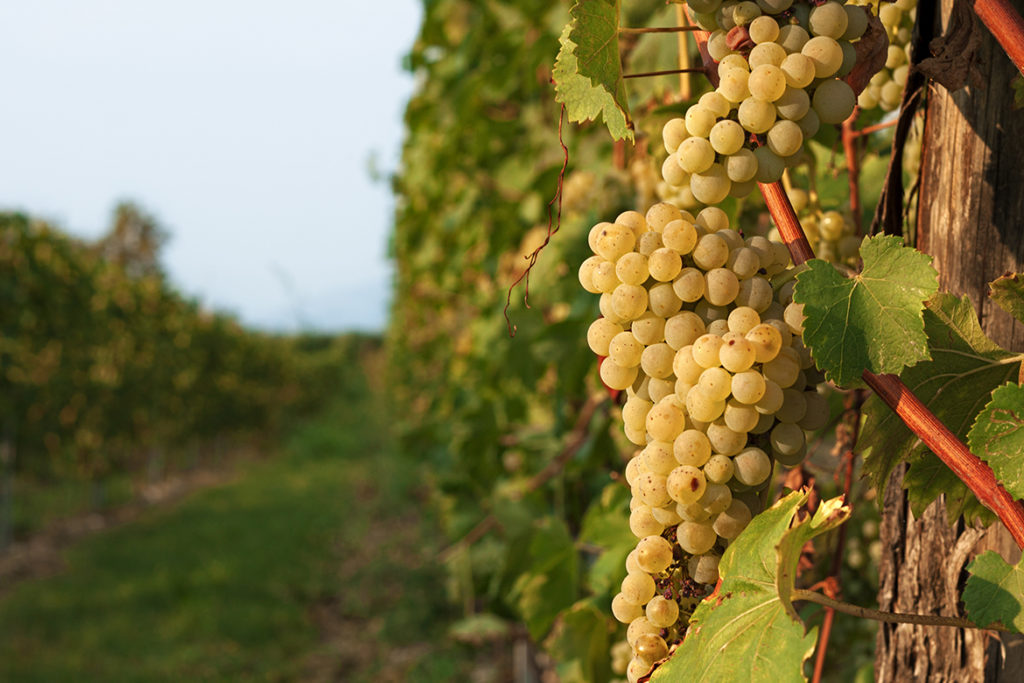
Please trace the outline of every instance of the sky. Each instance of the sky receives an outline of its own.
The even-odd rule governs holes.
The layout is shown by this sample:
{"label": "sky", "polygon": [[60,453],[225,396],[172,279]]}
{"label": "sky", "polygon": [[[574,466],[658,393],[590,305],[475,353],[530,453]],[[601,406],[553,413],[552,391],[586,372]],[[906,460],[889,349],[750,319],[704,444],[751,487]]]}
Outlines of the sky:
{"label": "sky", "polygon": [[169,3],[129,0],[43,0],[0,3],[0,210],[20,210],[50,220],[71,234],[95,239],[108,229],[115,204],[131,199],[154,216],[172,236],[161,258],[174,284],[209,307],[236,314],[245,324],[265,329],[380,330],[385,324],[392,275],[386,252],[393,202],[386,181],[371,179],[371,165],[387,173],[397,169],[403,131],[401,114],[414,85],[411,75],[401,70],[401,61],[415,39],[421,15],[419,0],[367,3],[354,0],[178,0]]}

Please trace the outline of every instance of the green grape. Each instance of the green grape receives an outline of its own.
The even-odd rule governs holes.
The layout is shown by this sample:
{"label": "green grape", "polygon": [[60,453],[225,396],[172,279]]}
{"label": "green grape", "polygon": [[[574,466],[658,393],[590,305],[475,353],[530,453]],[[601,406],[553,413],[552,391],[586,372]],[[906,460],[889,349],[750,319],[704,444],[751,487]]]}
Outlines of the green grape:
{"label": "green grape", "polygon": [[718,570],[720,557],[716,555],[704,554],[693,557],[688,569],[691,576],[696,582],[706,584],[713,584],[717,582],[720,574]]}
{"label": "green grape", "polygon": [[707,484],[704,493],[697,502],[707,512],[709,517],[712,515],[716,515],[727,509],[732,500],[732,494],[728,486],[712,482]]}
{"label": "green grape", "polygon": [[740,373],[750,369],[756,359],[756,351],[752,343],[742,337],[741,339],[732,339],[724,343],[719,351],[719,359],[723,367],[731,373]]}
{"label": "green grape", "polygon": [[[753,150],[757,163],[756,180],[761,183],[770,183],[778,181],[781,177],[786,167],[785,162],[767,146],[760,146]],[[764,132],[770,128],[771,124],[764,130],[759,132]]]}
{"label": "green grape", "polygon": [[689,137],[689,133],[686,129],[684,118],[675,118],[666,123],[662,131],[663,141],[664,146],[669,155],[674,154],[682,142]]}
{"label": "green grape", "polygon": [[724,411],[725,405],[725,401],[720,399],[717,400],[710,397],[698,388],[695,387],[686,395],[685,402],[688,414],[695,420],[706,422],[710,422],[718,418]]}
{"label": "green grape", "polygon": [[644,427],[647,414],[653,405],[651,402],[634,395],[628,398],[622,409],[623,418],[626,425],[636,428]]}
{"label": "green grape", "polygon": [[725,455],[714,454],[704,466],[703,471],[708,480],[714,483],[723,484],[732,478],[734,470],[732,459]]}
{"label": "green grape", "polygon": [[741,282],[739,292],[736,299],[736,304],[740,306],[748,306],[762,314],[771,304],[773,295],[770,283],[765,279],[761,277],[753,277]]}
{"label": "green grape", "polygon": [[656,535],[661,534],[666,527],[653,517],[650,506],[643,506],[631,511],[629,522],[631,532],[636,536],[641,538],[650,535]]}
{"label": "green grape", "polygon": [[649,622],[645,615],[632,620],[627,628],[626,636],[627,640],[631,647],[635,647],[635,644],[641,635],[650,634],[656,635],[660,634],[661,629]]}
{"label": "green grape", "polygon": [[776,122],[767,133],[767,141],[769,149],[779,157],[787,157],[799,152],[803,144],[803,135],[798,125],[788,120],[782,120]]}
{"label": "green grape", "polygon": [[693,346],[689,345],[681,348],[677,351],[673,363],[673,372],[677,378],[691,384],[696,384],[704,370],[704,368],[695,358],[693,354]]}
{"label": "green grape", "polygon": [[644,610],[642,606],[631,602],[620,592],[615,595],[612,601],[611,606],[613,616],[621,623],[629,624],[635,619],[644,615]]}
{"label": "green grape", "polygon": [[[655,404],[648,413],[646,420],[646,429],[655,440],[672,442],[685,427],[685,415],[674,394]],[[652,499],[648,500],[645,495],[645,502],[653,506],[660,506],[666,504],[668,500],[663,500],[658,493],[652,493]],[[658,488],[652,484],[652,491]],[[643,488],[643,480],[641,480],[641,488]]]}
{"label": "green grape", "polygon": [[818,131],[820,127],[820,120],[818,115],[813,109],[809,109],[805,115],[796,122],[801,129],[805,139],[813,137]]}
{"label": "green grape", "polygon": [[723,117],[727,116],[731,108],[730,102],[720,94],[714,91],[703,94],[698,100],[698,104],[711,112],[717,117]]}
{"label": "green grape", "polygon": [[[770,65],[776,67],[780,66],[786,56],[786,51],[782,46],[774,42],[765,42],[756,46],[752,49],[748,58],[749,67],[754,70],[763,65]],[[773,19],[771,23],[775,23]]]}
{"label": "green grape", "polygon": [[745,133],[742,127],[736,122],[728,119],[724,119],[716,123],[711,130],[709,136],[709,144],[717,154],[727,155],[735,154],[741,149],[745,141]]}
{"label": "green grape", "polygon": [[650,575],[645,572],[628,573],[622,582],[620,592],[624,600],[630,604],[640,606],[645,605],[654,597],[656,590],[656,585],[654,580]]}
{"label": "green grape", "polygon": [[[810,108],[810,99],[803,87],[797,87],[787,86],[786,91],[775,103],[779,117],[791,121],[796,121],[804,117]],[[778,126],[782,122],[778,122],[774,125]]]}
{"label": "green grape", "polygon": [[753,405],[758,412],[762,414],[774,415],[780,409],[784,397],[782,389],[778,384],[771,380],[765,378],[765,391],[761,398]]}
{"label": "green grape", "polygon": [[687,465],[680,465],[673,469],[668,476],[667,481],[668,490],[672,499],[678,503],[685,505],[696,502],[703,494],[706,486],[705,473],[696,467]]}
{"label": "green grape", "polygon": [[713,163],[706,171],[692,174],[690,180],[690,188],[695,198],[702,203],[709,204],[716,204],[722,201],[728,196],[731,189],[731,182],[723,166],[718,163]]}
{"label": "green grape", "polygon": [[772,470],[772,465],[771,461],[765,452],[759,448],[749,447],[733,457],[736,480],[745,485],[753,487],[758,486],[768,479]]}
{"label": "green grape", "polygon": [[[650,396],[650,400],[655,403],[670,395],[674,395],[674,382],[667,379],[655,378],[649,378],[648,392]],[[643,370],[643,364],[640,369]]]}
{"label": "green grape", "polygon": [[705,326],[702,320],[697,315],[690,311],[683,311],[665,320],[665,341],[669,346],[677,351],[685,346],[691,345],[694,341],[705,333]]}
{"label": "green grape", "polygon": [[799,425],[791,423],[780,423],[771,430],[770,441],[773,452],[779,459],[803,454],[806,444],[806,438],[803,430]]}
{"label": "green grape", "polygon": [[673,441],[673,453],[676,461],[682,465],[700,467],[705,464],[711,455],[711,447],[710,442],[705,434],[695,429],[686,429]]}
{"label": "green grape", "polygon": [[647,257],[635,251],[622,255],[615,264],[614,271],[616,278],[622,283],[633,285],[640,285],[644,284],[650,275]]}
{"label": "green grape", "polygon": [[647,310],[648,300],[648,291],[642,286],[619,284],[612,294],[612,308],[620,318],[630,321],[640,316]]}
{"label": "green grape", "polygon": [[694,361],[703,368],[714,368],[720,366],[720,349],[723,343],[722,337],[709,333],[702,336],[695,340],[691,348],[691,354]]}
{"label": "green grape", "polygon": [[740,283],[738,278],[734,272],[725,268],[714,268],[706,273],[705,277],[706,283],[705,299],[714,306],[726,306],[734,301],[739,292]]}
{"label": "green grape", "polygon": [[667,282],[671,281],[678,275],[682,268],[682,260],[679,254],[675,251],[667,247],[663,247],[654,251],[648,258],[648,268],[651,277],[660,282]]}
{"label": "green grape", "polygon": [[811,37],[804,28],[796,24],[787,24],[781,28],[776,42],[782,46],[788,53],[799,53]]}
{"label": "green grape", "polygon": [[681,219],[673,221],[666,225],[662,233],[662,237],[665,247],[674,250],[677,254],[684,255],[689,254],[693,249],[696,244],[697,234],[692,222]]}
{"label": "green grape", "polygon": [[843,52],[837,41],[827,36],[815,36],[807,41],[801,49],[801,53],[810,59],[815,66],[815,78],[827,78],[835,74],[839,69],[843,60]]}
{"label": "green grape", "polygon": [[[724,511],[717,516],[713,525],[713,531],[719,536],[726,539],[731,539],[736,538],[749,523],[752,517],[750,510],[744,503],[738,500],[734,499],[731,503],[728,509]],[[739,468],[737,463],[737,476],[739,473]]]}
{"label": "green grape", "polygon": [[[650,507],[661,507],[668,504],[671,499],[668,493],[666,476],[651,472],[644,472],[638,479],[637,486],[642,502]],[[651,422],[651,416],[658,408],[658,403],[652,409],[652,413],[648,415],[648,426]],[[655,438],[659,438],[658,435],[651,434]]]}
{"label": "green grape", "polygon": [[761,266],[759,255],[753,250],[745,246],[741,246],[731,251],[726,266],[734,272],[741,280],[753,277]]}
{"label": "green grape", "polygon": [[[738,111],[738,121],[749,132],[758,134],[767,132],[775,121],[776,111],[771,101],[762,100],[752,96],[741,101]],[[786,83],[783,78],[783,89]]]}
{"label": "green grape", "polygon": [[659,283],[651,287],[648,294],[648,304],[650,311],[662,317],[667,318],[679,312],[682,306],[682,301],[675,293],[672,283]]}
{"label": "green grape", "polygon": [[604,261],[601,257],[596,255],[588,258],[582,263],[578,272],[579,282],[587,292],[595,294],[601,293],[603,291],[595,285],[593,278],[595,270],[598,265]]}
{"label": "green grape", "polygon": [[809,24],[810,32],[816,36],[826,36],[838,40],[846,33],[848,25],[848,17],[843,5],[838,2],[830,1],[815,7],[809,13]]}
{"label": "green grape", "polygon": [[678,619],[679,613],[678,605],[675,601],[667,599],[660,595],[656,595],[648,603],[646,609],[646,615],[648,620],[654,625],[663,628],[668,628],[675,624]]}
{"label": "green grape", "polygon": [[684,140],[675,154],[675,158],[680,168],[687,173],[692,174],[705,172],[711,167],[715,160],[715,150],[709,140],[702,137],[695,136]]}
{"label": "green grape", "polygon": [[701,554],[706,553],[712,549],[717,541],[717,534],[711,525],[685,521],[677,526],[677,540],[681,548],[686,552],[692,554]]}
{"label": "green grape", "polygon": [[809,431],[815,431],[822,428],[828,423],[830,416],[830,408],[827,400],[815,391],[804,391],[804,395],[806,406],[806,412],[803,418],[797,422],[802,429]]}
{"label": "green grape", "polygon": [[623,255],[633,250],[636,243],[636,236],[630,228],[606,222],[595,238],[594,251],[608,261],[614,262]]}
{"label": "green grape", "polygon": [[669,506],[661,508],[651,508],[652,516],[667,528],[678,524],[683,521],[676,511],[675,504],[670,504]]}
{"label": "green grape", "polygon": [[[766,63],[756,67],[751,71],[748,82],[748,87],[753,97],[764,102],[773,102],[782,96],[786,88],[786,79],[784,74],[778,66]],[[742,123],[743,118],[741,105],[740,114]],[[764,131],[751,131],[755,133]]]}
{"label": "green grape", "polygon": [[618,390],[624,390],[633,384],[638,374],[638,367],[623,367],[606,358],[601,364],[599,372],[602,382],[611,389]]}
{"label": "green grape", "polygon": [[847,16],[847,27],[840,39],[844,41],[853,41],[859,39],[866,31],[868,24],[868,15],[864,8],[846,4],[843,8]]}
{"label": "green grape", "polygon": [[650,377],[658,379],[664,379],[672,375],[673,363],[676,352],[667,344],[662,342],[646,347],[641,354],[641,369]]}
{"label": "green grape", "polygon": [[718,88],[718,92],[723,95],[726,99],[733,103],[739,103],[744,102],[750,97],[750,93],[748,85],[750,73],[744,69],[734,67],[720,70],[720,82]]}
{"label": "green grape", "polygon": [[[706,138],[717,119],[713,112],[699,104],[690,107],[685,114],[685,122],[688,133],[692,136],[696,136],[700,138]],[[685,141],[680,146],[681,149],[687,142]]]}
{"label": "green grape", "polygon": [[755,152],[749,149],[743,148],[726,158],[724,164],[727,175],[734,184],[739,183],[744,183],[755,178],[758,171],[758,160]]}
{"label": "green grape", "polygon": [[704,276],[700,270],[690,267],[682,269],[673,282],[673,290],[675,294],[681,300],[690,303],[700,300],[704,296],[706,284]]}
{"label": "green grape", "polygon": [[761,323],[753,327],[746,335],[746,339],[752,343],[754,347],[756,356],[756,362],[763,363],[769,362],[777,356],[782,346],[782,337],[778,330],[774,327],[765,323]]}
{"label": "green grape", "polygon": [[689,183],[689,174],[681,168],[675,155],[671,155],[664,160],[661,170],[661,175],[665,182],[674,187],[681,187]]}
{"label": "green grape", "polygon": [[783,389],[783,402],[781,407],[775,414],[776,419],[781,422],[792,423],[798,423],[806,415],[807,403],[803,392],[792,388]]}
{"label": "green grape", "polygon": [[640,364],[641,356],[645,346],[637,340],[630,331],[624,331],[615,335],[611,340],[608,346],[608,356],[611,361],[625,368],[630,368],[635,367]]}
{"label": "green grape", "polygon": [[796,380],[800,371],[799,360],[793,357],[791,349],[785,348],[778,356],[770,361],[763,364],[762,368],[762,372],[767,379],[775,383],[782,388],[787,388],[792,386]]}
{"label": "green grape", "polygon": [[613,338],[617,335],[623,332],[622,326],[614,323],[605,318],[599,318],[592,323],[588,329],[587,337],[588,345],[595,354],[599,356],[608,356],[610,344]]}
{"label": "green grape", "polygon": [[666,225],[673,221],[682,219],[682,212],[675,206],[669,203],[662,202],[652,205],[648,210],[645,216],[645,220],[651,230],[657,233],[661,233]]}
{"label": "green grape", "polygon": [[834,79],[825,81],[818,86],[812,99],[812,106],[821,122],[832,124],[840,123],[850,116],[856,104],[856,97],[851,87],[843,81]]}
{"label": "green grape", "polygon": [[602,259],[600,263],[597,263],[593,270],[592,277],[592,281],[596,288],[603,293],[610,293],[622,283],[617,274],[617,263],[606,261]]}
{"label": "green grape", "polygon": [[707,426],[707,435],[714,451],[726,455],[733,455],[739,452],[743,448],[746,443],[747,435],[745,432],[737,432],[732,430],[725,424],[724,420],[719,419]]}
{"label": "green grape", "polygon": [[650,574],[657,574],[666,570],[673,561],[673,553],[671,543],[659,535],[653,535],[642,538],[636,547],[637,555],[637,564],[646,572]]}
{"label": "green grape", "polygon": [[728,371],[720,367],[712,367],[706,369],[702,372],[698,381],[697,385],[711,400],[724,400],[730,395],[731,389],[731,381],[732,377]]}
{"label": "green grape", "polygon": [[645,634],[638,637],[635,648],[636,649],[637,657],[649,665],[667,656],[668,652],[668,648],[665,640],[658,635],[652,634]]}
{"label": "green grape", "polygon": [[759,424],[760,414],[751,406],[743,403],[734,397],[727,400],[723,416],[726,425],[734,432],[739,432],[748,433],[755,428]]}
{"label": "green grape", "polygon": [[655,250],[664,246],[662,239],[662,235],[658,232],[654,231],[649,231],[642,234],[638,241],[637,252],[645,256],[649,256]]}
{"label": "green grape", "polygon": [[730,250],[728,244],[722,236],[716,233],[700,237],[692,254],[693,260],[700,269],[707,271],[724,266],[728,260]]}
{"label": "green grape", "polygon": [[760,16],[751,21],[748,27],[748,32],[754,43],[758,45],[766,43],[771,44],[775,41],[779,34],[779,26],[774,18],[767,16]]}

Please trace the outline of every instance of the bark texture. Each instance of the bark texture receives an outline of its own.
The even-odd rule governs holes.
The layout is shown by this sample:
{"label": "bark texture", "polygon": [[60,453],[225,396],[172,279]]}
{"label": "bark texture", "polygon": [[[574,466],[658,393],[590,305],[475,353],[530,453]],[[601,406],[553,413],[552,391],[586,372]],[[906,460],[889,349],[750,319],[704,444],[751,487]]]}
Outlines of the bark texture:
{"label": "bark texture", "polygon": [[[968,85],[953,91],[934,83],[929,88],[923,146],[917,247],[934,256],[942,290],[971,297],[987,335],[1005,348],[1024,350],[1024,327],[988,300],[988,283],[1005,272],[1024,270],[1024,112],[1013,110],[1011,82],[1017,71],[982,24],[972,19],[956,31],[974,30],[970,40],[961,32],[954,43],[976,47],[973,60],[963,47],[960,67]],[[913,517],[901,486],[904,468],[896,469],[884,497],[879,599],[880,609],[963,616],[957,599],[964,586],[966,564],[983,550],[994,549],[1013,562],[1019,557],[1019,550],[1001,524],[988,530],[966,528],[962,520],[950,527],[941,499],[928,508],[920,520]],[[1024,647],[1017,636],[1000,639],[979,631],[903,625],[881,625],[875,667],[877,681],[949,681],[959,683],[975,681],[1024,681]],[[948,35],[954,8],[953,0],[942,0],[936,35]],[[1012,0],[1019,12],[1024,0]]]}

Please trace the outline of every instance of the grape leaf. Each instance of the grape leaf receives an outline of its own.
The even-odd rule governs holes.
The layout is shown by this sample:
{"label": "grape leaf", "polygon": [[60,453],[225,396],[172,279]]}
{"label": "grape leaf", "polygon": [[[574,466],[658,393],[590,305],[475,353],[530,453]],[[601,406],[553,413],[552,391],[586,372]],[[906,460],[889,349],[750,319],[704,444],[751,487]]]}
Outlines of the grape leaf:
{"label": "grape leaf", "polygon": [[865,369],[878,373],[894,373],[929,357],[922,316],[923,302],[937,290],[937,273],[931,265],[931,257],[903,246],[900,238],[891,236],[865,237],[860,249],[864,265],[861,274],[846,279],[832,264],[816,259],[808,261],[809,268],[797,276],[794,300],[805,305],[804,343],[808,345],[816,362],[835,383],[844,386],[856,384]]}
{"label": "grape leaf", "polygon": [[[704,600],[693,614],[686,637],[668,661],[659,667],[650,679],[652,683],[665,683],[682,680],[697,682],[749,680],[773,682],[803,680],[803,663],[813,652],[816,639],[815,628],[808,632],[790,602],[800,551],[806,541],[845,522],[850,511],[837,498],[823,503],[812,518],[794,521],[797,510],[808,500],[807,492],[793,492],[756,517],[724,553],[719,568],[721,583],[717,594]],[[728,657],[720,656],[727,645]]]}
{"label": "grape leaf", "polygon": [[1023,560],[1012,566],[1007,563],[995,552],[989,551],[977,556],[968,567],[969,577],[962,595],[967,614],[972,621],[982,627],[999,624],[1006,628],[1019,632],[1024,632],[1024,573]]}
{"label": "grape leaf", "polygon": [[587,683],[610,679],[609,658],[609,621],[591,599],[577,602],[559,616],[553,631],[545,643],[545,650],[555,658],[560,681],[567,683]]}
{"label": "grape leaf", "polygon": [[1008,383],[993,390],[991,401],[978,416],[968,435],[968,444],[972,452],[990,465],[999,481],[1015,499],[1024,498],[1024,462],[1021,457],[1024,452],[1024,385]]}
{"label": "grape leaf", "polygon": [[584,516],[578,542],[600,548],[600,553],[587,571],[588,586],[595,594],[608,594],[615,590],[626,574],[625,561],[628,554],[635,546],[637,540],[630,529],[628,519],[630,490],[617,482],[606,486],[598,499],[591,503]]}
{"label": "grape leaf", "polygon": [[[1018,377],[1022,357],[1003,350],[984,334],[969,298],[940,293],[926,304],[924,319],[932,360],[920,363],[902,372],[901,379],[914,393],[958,438],[966,439],[968,430],[994,388]],[[893,469],[903,460],[912,463],[903,484],[909,491],[911,505],[917,515],[942,492],[947,493],[947,512],[953,520],[962,513],[970,520],[979,515],[986,518],[990,515],[964,487],[959,480],[903,423],[880,399],[872,395],[864,405],[865,424],[861,430],[857,448],[864,454],[864,470],[881,494]]]}
{"label": "grape leaf", "polygon": [[525,568],[519,572],[507,594],[507,599],[516,606],[532,637],[537,641],[549,630],[559,612],[570,605],[577,590],[577,553],[568,530],[561,520],[546,517],[537,523],[525,543],[519,543],[509,548],[509,553],[522,556]]}
{"label": "grape leaf", "polygon": [[990,297],[1002,308],[1018,320],[1024,322],[1024,273],[1002,275],[990,284]]}
{"label": "grape leaf", "polygon": [[570,10],[571,21],[567,24],[560,38],[561,45],[553,71],[557,101],[565,105],[569,120],[575,122],[595,120],[600,114],[614,139],[634,139],[633,129],[622,71],[618,45],[619,7],[617,0],[579,0]]}

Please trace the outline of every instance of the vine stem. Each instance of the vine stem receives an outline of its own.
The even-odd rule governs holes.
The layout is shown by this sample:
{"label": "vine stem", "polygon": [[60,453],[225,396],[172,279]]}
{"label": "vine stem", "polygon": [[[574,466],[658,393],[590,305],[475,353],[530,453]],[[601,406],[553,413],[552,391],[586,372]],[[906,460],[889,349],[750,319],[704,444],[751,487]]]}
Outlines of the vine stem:
{"label": "vine stem", "polygon": [[624,74],[623,78],[627,79],[631,78],[650,77],[657,76],[690,73],[696,73],[705,74],[706,72],[702,66],[701,68],[693,68],[673,69],[657,71],[637,73],[633,74]]}
{"label": "vine stem", "polygon": [[[990,467],[967,448],[913,393],[896,375],[879,375],[865,369],[862,377],[868,385],[924,443],[936,455],[964,482],[981,503],[993,511],[1007,528],[1019,546],[1024,549],[1024,509],[999,483]],[[792,257],[794,264],[799,265],[812,258],[813,253],[800,225],[792,206],[780,182],[759,185],[767,206]]]}
{"label": "vine stem", "polygon": [[854,224],[856,235],[862,235],[862,221],[859,188],[859,178],[860,174],[859,157],[857,150],[857,132],[854,127],[859,114],[859,107],[855,106],[853,111],[847,119],[842,123],[841,138],[846,161],[850,199],[850,210]]}
{"label": "vine stem", "polygon": [[635,28],[619,28],[619,32],[625,34],[667,33],[690,32],[703,30],[699,27],[695,26],[675,26],[673,27],[657,27]]}
{"label": "vine stem", "polygon": [[894,119],[889,121],[884,122],[865,127],[865,128],[853,131],[853,135],[856,137],[868,135],[875,132],[896,126],[900,120]]}
{"label": "vine stem", "polygon": [[859,617],[887,623],[905,623],[912,624],[999,631],[1006,631],[997,627],[981,627],[964,618],[935,615],[906,614],[887,612],[858,606],[832,599],[817,592],[795,588],[792,595],[794,601],[804,601],[816,603],[846,614]]}
{"label": "vine stem", "polygon": [[1018,12],[1005,0],[975,0],[973,4],[974,11],[996,39],[1005,52],[1020,72],[1024,75],[1024,20]]}

